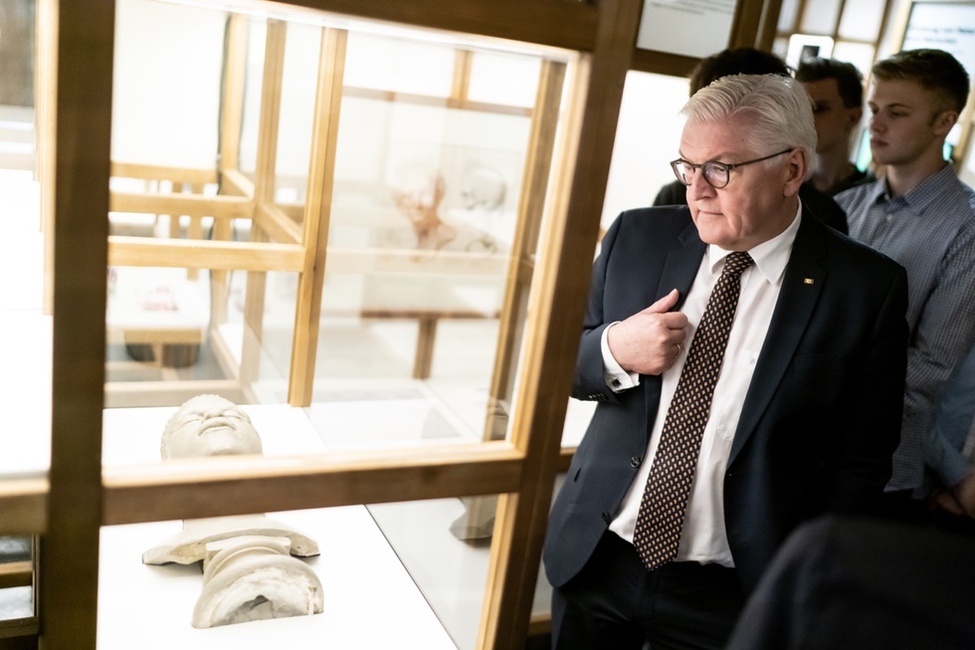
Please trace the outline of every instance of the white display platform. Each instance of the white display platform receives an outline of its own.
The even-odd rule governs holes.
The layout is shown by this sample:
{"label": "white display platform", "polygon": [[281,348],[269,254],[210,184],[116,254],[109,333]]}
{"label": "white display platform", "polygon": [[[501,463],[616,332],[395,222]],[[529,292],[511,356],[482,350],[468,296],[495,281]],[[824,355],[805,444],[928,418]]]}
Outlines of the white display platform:
{"label": "white display platform", "polygon": [[[146,566],[141,561],[142,552],[180,531],[181,521],[103,527],[101,534],[98,617],[98,650],[209,650],[226,647],[235,650],[315,647],[347,650],[392,648],[457,649],[364,506],[343,507],[267,514],[272,518],[290,524],[317,541],[322,555],[305,560],[317,573],[325,590],[323,614],[252,622],[199,630],[190,625],[193,608],[202,588],[202,572],[197,565]],[[144,408],[140,409],[113,409],[105,411],[104,463],[108,465],[158,460],[159,435],[173,408]],[[261,435],[267,456],[326,450],[302,409],[276,405],[272,406],[244,406]]]}

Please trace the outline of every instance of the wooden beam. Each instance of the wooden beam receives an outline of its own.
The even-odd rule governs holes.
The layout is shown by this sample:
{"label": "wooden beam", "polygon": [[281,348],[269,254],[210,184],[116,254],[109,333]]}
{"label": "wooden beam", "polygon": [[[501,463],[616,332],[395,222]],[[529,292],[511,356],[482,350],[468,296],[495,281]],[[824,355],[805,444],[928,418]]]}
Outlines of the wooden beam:
{"label": "wooden beam", "polygon": [[262,230],[267,233],[270,240],[277,242],[298,244],[302,242],[302,230],[294,220],[278,205],[263,203],[258,205],[255,214],[255,223]]}
{"label": "wooden beam", "polygon": [[[510,402],[516,377],[517,358],[521,345],[527,311],[527,300],[532,276],[533,260],[536,251],[550,175],[566,71],[566,64],[546,59],[541,67],[519,201],[518,220],[508,266],[506,284],[489,396],[493,403]],[[489,440],[503,433],[497,426],[497,408],[487,408],[483,439]]]}
{"label": "wooden beam", "polygon": [[10,562],[0,563],[0,589],[28,586],[33,585],[34,567],[33,561],[19,561],[17,562]]}
{"label": "wooden beam", "polygon": [[223,195],[244,196],[253,198],[254,194],[254,185],[251,180],[238,170],[226,170],[222,172],[221,181],[221,191]]}
{"label": "wooden beam", "polygon": [[300,246],[288,244],[198,240],[187,240],[159,239],[136,237],[110,236],[109,241],[109,264],[115,266],[145,266],[173,268],[265,271],[300,271],[303,263],[303,251]]}
{"label": "wooden beam", "polygon": [[[533,334],[527,343],[511,427],[511,442],[525,454],[525,470],[518,492],[500,496],[478,644],[479,649],[497,649],[523,646],[527,633],[561,442],[589,282],[590,264],[580,264],[580,260],[590,260],[595,248],[625,79],[636,39],[642,0],[603,0],[598,4],[599,18],[595,49],[587,65],[583,65],[574,100],[582,106],[582,121],[566,125],[567,154],[559,168],[566,171],[553,191],[552,214],[548,220],[532,290],[528,330]],[[578,104],[568,110],[571,116],[579,116]]]}
{"label": "wooden beam", "polygon": [[46,476],[6,479],[0,483],[0,535],[13,535],[44,534],[47,529],[47,509],[49,486]]}
{"label": "wooden beam", "polygon": [[[261,214],[274,204],[277,150],[281,107],[281,96],[287,28],[287,23],[281,20],[267,20],[262,75],[261,99],[258,126],[254,192],[254,197]],[[244,326],[252,335],[245,335],[238,378],[246,388],[260,376],[261,341],[263,336],[263,320],[265,305],[266,271],[249,271],[246,277],[244,305]],[[256,244],[269,242],[269,234],[255,221],[250,231],[250,242]],[[296,270],[303,268],[303,251],[302,258]]]}
{"label": "wooden beam", "polygon": [[[531,116],[531,108],[475,101],[462,97],[445,97],[366,88],[346,87],[343,95],[350,97],[373,99],[379,101],[412,104],[441,107],[460,110],[466,110],[499,115]],[[460,88],[450,92],[461,92]],[[461,91],[467,92],[466,85]],[[458,82],[455,78],[454,85],[456,86]]]}
{"label": "wooden beam", "polygon": [[499,253],[478,253],[464,251],[368,248],[330,248],[328,252],[328,273],[386,273],[484,275],[496,277],[502,275],[507,267],[508,255]]}
{"label": "wooden beam", "polygon": [[292,5],[390,22],[531,43],[587,52],[594,50],[597,12],[593,4],[576,0],[494,0],[487,2],[476,0],[452,0],[447,11],[442,0],[411,0],[407,2],[363,2],[359,0],[290,0]]}
{"label": "wooden beam", "polygon": [[111,191],[109,211],[116,212],[158,214],[181,216],[185,215],[197,217],[210,216],[217,219],[252,218],[254,211],[254,203],[253,199],[232,196],[187,194],[155,194]]}
{"label": "wooden beam", "polygon": [[248,403],[236,379],[197,379],[199,380],[107,382],[105,386],[105,408],[124,408],[154,406],[162,406],[169,407],[186,401],[195,396],[208,393],[220,395],[235,403]]}
{"label": "wooden beam", "polygon": [[96,650],[99,544],[101,517],[101,436],[105,358],[106,279],[113,65],[115,19],[114,2],[62,2],[58,3],[58,36],[56,154],[54,202],[54,309],[53,314],[51,444],[47,530],[41,542],[39,595],[43,620],[41,634],[42,647]]}
{"label": "wooden beam", "polygon": [[112,161],[111,166],[111,176],[118,177],[157,180],[167,179],[182,183],[200,183],[204,184],[217,182],[217,173],[215,169],[190,168],[160,165]]}
{"label": "wooden beam", "polygon": [[294,331],[289,371],[288,401],[291,406],[310,406],[313,392],[322,305],[322,295],[326,272],[326,255],[333,194],[336,156],[344,74],[347,31],[331,29],[322,29],[308,179],[301,240],[305,248],[305,263],[299,278],[297,292]]}
{"label": "wooden beam", "polygon": [[640,48],[636,48],[633,53],[630,67],[634,70],[651,73],[682,77],[689,77],[694,68],[700,60],[699,58],[648,50]]}
{"label": "wooden beam", "polygon": [[426,446],[379,452],[372,450],[328,452],[324,454],[283,457],[256,457],[234,456],[189,459],[125,467],[106,467],[103,474],[104,492],[103,523],[107,525],[361,504],[441,498],[465,494],[495,494],[516,488],[522,468],[521,456],[511,445],[504,443]]}

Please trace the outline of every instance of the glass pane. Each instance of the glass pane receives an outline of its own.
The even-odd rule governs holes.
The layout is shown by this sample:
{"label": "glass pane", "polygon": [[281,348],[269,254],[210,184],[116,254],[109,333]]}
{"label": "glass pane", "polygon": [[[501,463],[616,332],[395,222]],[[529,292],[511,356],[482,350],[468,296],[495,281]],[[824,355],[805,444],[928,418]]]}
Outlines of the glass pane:
{"label": "glass pane", "polygon": [[437,616],[458,650],[474,650],[476,644],[490,557],[490,543],[498,497],[494,495],[371,505],[368,509],[378,527],[389,541],[392,548]]}
{"label": "glass pane", "polygon": [[[500,434],[494,425],[486,425],[485,412],[504,419],[511,404],[507,396],[494,406],[488,390],[491,386],[509,258],[517,238],[523,178],[528,160],[532,110],[542,62],[538,56],[473,49],[466,45],[449,56],[460,86],[469,90],[447,102],[433,96],[374,93],[352,83],[347,75],[338,135],[313,408],[369,393],[379,406],[370,416],[391,412],[400,426],[372,427],[389,441],[454,438],[475,440]],[[369,66],[386,66],[383,56],[350,47],[345,68],[370,79]],[[364,433],[345,432],[351,439],[334,442],[341,445],[377,444]],[[399,67],[420,69],[424,56],[400,59]],[[369,36],[378,53],[387,49],[381,36]],[[502,73],[507,82],[502,93],[492,79]],[[411,56],[413,48],[399,49],[401,57]],[[462,63],[470,55],[470,68]]]}
{"label": "glass pane", "polygon": [[25,536],[0,536],[0,576],[3,585],[0,589],[0,639],[4,625],[14,621],[33,618],[35,611],[35,601],[33,585],[34,553],[33,537]]}
{"label": "glass pane", "polygon": [[282,80],[280,118],[278,124],[277,154],[275,161],[275,203],[284,206],[294,205],[299,206],[304,203],[312,141],[316,88],[315,81],[317,73],[322,30],[319,26],[291,23],[287,25]]}
{"label": "glass pane", "polygon": [[688,79],[630,71],[627,75],[622,101],[601,224],[605,227],[623,210],[652,204],[659,188],[676,180],[668,163],[678,156],[681,123],[677,113],[688,100],[689,88]]}
{"label": "glass pane", "polygon": [[838,38],[868,41],[872,42],[878,39],[880,31],[883,14],[886,4],[886,0],[859,0],[855,2],[846,2],[844,8],[838,32]]}
{"label": "glass pane", "polygon": [[798,10],[799,0],[782,0],[777,27],[777,31],[782,32],[793,32],[798,31],[796,27],[796,21]]}
{"label": "glass pane", "polygon": [[467,96],[471,101],[526,107],[534,106],[537,88],[540,60],[534,58],[486,51],[473,53],[469,86]]}
{"label": "glass pane", "polygon": [[[34,0],[13,0],[5,4],[0,16],[3,80],[0,84],[0,198],[5,237],[0,242],[0,273],[5,279],[0,285],[0,320],[3,332],[0,342],[0,355],[4,360],[0,381],[0,410],[13,416],[0,433],[0,479],[44,476],[50,464],[52,327],[51,316],[44,313],[45,249],[41,215],[41,185],[35,173],[47,161],[39,160],[38,133],[38,116],[35,105],[35,70],[37,66],[36,7]],[[36,633],[35,540],[30,536],[0,536],[0,637]],[[5,523],[16,526],[17,513],[6,513]]]}
{"label": "glass pane", "polygon": [[375,33],[351,32],[348,39],[345,84],[352,87],[402,93],[447,97],[451,91],[453,75],[454,49],[444,44],[394,37]]}
{"label": "glass pane", "polygon": [[779,37],[773,40],[772,52],[784,60],[788,53],[789,40],[786,38]]}
{"label": "glass pane", "polygon": [[[333,647],[380,647],[386,643],[390,624],[419,648],[473,648],[484,595],[496,496],[471,499],[453,498],[371,506],[353,506],[102,527],[99,582],[99,644],[115,648],[152,638],[168,647],[175,643],[184,648],[254,647],[254,639],[290,644],[314,637]],[[235,405],[205,395],[183,410],[170,407],[117,408],[104,411],[103,463],[109,471],[122,466],[158,462],[162,459],[214,455],[223,439],[215,423],[198,436],[200,411],[219,412],[226,418],[245,413],[260,442],[260,454],[268,458],[342,450],[342,437],[330,435],[340,427],[370,432],[377,426],[402,426],[398,421],[368,414],[383,410],[383,402],[369,393],[349,394],[347,401],[317,404],[311,411],[279,404]],[[282,576],[295,585],[295,577],[320,582],[322,612],[266,621],[259,606],[250,608],[262,622],[259,627],[238,624],[216,614],[229,608],[207,607],[214,590],[208,586],[213,577],[200,569],[224,561],[223,580],[267,567],[269,578],[257,583],[269,595]],[[227,542],[251,549],[247,566],[217,554]],[[237,622],[249,619],[244,596],[249,586],[241,584],[238,593],[226,592],[225,603],[240,595]],[[286,552],[270,553],[259,547],[269,537],[287,540]],[[409,410],[398,404],[392,414],[401,418]],[[375,625],[376,611],[384,612],[383,625]],[[146,603],[153,603],[147,620]]]}
{"label": "glass pane", "polygon": [[874,48],[870,45],[840,41],[835,44],[833,52],[833,57],[839,60],[849,62],[855,65],[866,80],[869,77],[875,54]]}
{"label": "glass pane", "polygon": [[41,214],[41,184],[35,172],[42,162],[39,158],[37,112],[34,100],[38,42],[35,32],[36,8],[34,0],[13,0],[4,3],[0,16],[2,45],[2,80],[0,87],[0,217],[5,233],[0,240],[0,272],[5,280],[0,283],[0,320],[3,334],[0,338],[0,357],[4,360],[0,380],[0,409],[9,414],[26,414],[0,430],[0,476],[34,474],[46,471],[50,459],[51,333],[51,316],[44,313],[45,253]]}
{"label": "glass pane", "polygon": [[253,181],[257,162],[258,130],[258,122],[260,114],[264,60],[267,26],[266,21],[258,17],[250,17],[247,21],[245,54],[244,81],[241,93],[241,128],[239,148],[239,170]]}
{"label": "glass pane", "polygon": [[815,2],[810,2],[806,4],[799,27],[796,31],[808,34],[814,34],[833,35],[837,23],[840,0],[819,0]]}
{"label": "glass pane", "polygon": [[218,123],[223,36],[225,17],[223,13],[174,4],[139,0],[123,0],[117,3],[113,98],[112,159],[116,162],[134,162],[191,167],[214,168],[217,156],[217,133],[213,126]]}
{"label": "glass pane", "polygon": [[[103,460],[107,470],[180,456],[177,432],[200,429],[199,419],[180,426],[182,415],[207,403],[217,419],[247,414],[257,435],[227,440],[209,434],[192,436],[189,456],[255,452],[268,457],[488,441],[506,436],[546,193],[552,146],[563,115],[562,96],[568,58],[522,46],[509,51],[465,37],[378,28],[335,38],[336,59],[320,62],[321,38],[343,34],[349,23],[302,11],[300,24],[276,12],[273,20],[249,16],[244,30],[232,13],[199,7],[194,10],[222,27],[208,36],[223,44],[220,75],[208,90],[223,98],[215,120],[202,116],[218,149],[235,143],[240,159],[221,154],[213,176],[193,175],[176,163],[153,176],[140,166],[117,169],[112,181],[114,234],[139,234],[140,240],[114,238],[109,282],[109,365]],[[380,645],[362,639],[374,633],[387,639],[390,624],[426,648],[474,647],[480,617],[497,498],[482,497],[268,514],[312,534],[323,545],[320,557],[303,561],[323,578],[324,614],[298,617],[273,629],[278,642],[296,628],[339,647]],[[198,566],[144,566],[144,552],[196,525],[174,521],[102,528],[99,640],[140,638],[132,608],[166,593],[153,624],[178,644],[200,638],[190,619],[203,582]],[[313,138],[321,64],[343,74],[337,134],[323,143]],[[316,251],[302,242],[302,221],[319,217],[306,209],[309,180],[323,184],[321,266],[307,270]],[[311,406],[288,407],[293,369],[311,359]],[[359,564],[359,556],[396,565],[381,576]],[[168,237],[172,255],[161,261],[147,244]],[[229,624],[215,633],[229,643],[250,631]],[[396,609],[396,619],[378,627],[362,617]],[[330,161],[322,178],[310,178],[315,158]],[[158,30],[176,38],[175,26],[159,18]],[[268,83],[281,83],[280,106]],[[222,462],[211,459],[199,464],[204,472]],[[538,87],[554,89],[536,104]],[[281,73],[265,79],[264,65]]]}

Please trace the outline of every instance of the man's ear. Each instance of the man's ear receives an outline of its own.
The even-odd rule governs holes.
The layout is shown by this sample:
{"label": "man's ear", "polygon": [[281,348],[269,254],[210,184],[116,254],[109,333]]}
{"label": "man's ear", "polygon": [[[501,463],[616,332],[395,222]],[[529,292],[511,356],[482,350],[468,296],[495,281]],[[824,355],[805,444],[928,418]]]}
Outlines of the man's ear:
{"label": "man's ear", "polygon": [[863,109],[860,107],[855,107],[850,109],[849,117],[847,126],[850,130],[854,129],[861,120],[863,113]]}
{"label": "man's ear", "polygon": [[790,197],[796,195],[807,177],[808,164],[804,149],[797,147],[787,154],[786,176],[785,180],[784,195]]}
{"label": "man's ear", "polygon": [[959,116],[958,112],[951,110],[947,111],[944,111],[936,115],[932,123],[932,127],[935,134],[939,136],[946,136],[957,122]]}

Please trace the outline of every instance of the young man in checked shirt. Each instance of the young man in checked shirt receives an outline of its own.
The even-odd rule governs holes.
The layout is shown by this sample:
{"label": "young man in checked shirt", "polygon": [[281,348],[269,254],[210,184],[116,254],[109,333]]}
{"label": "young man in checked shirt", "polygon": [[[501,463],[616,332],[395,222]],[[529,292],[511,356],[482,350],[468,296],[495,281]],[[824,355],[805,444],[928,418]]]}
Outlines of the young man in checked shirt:
{"label": "young man in checked shirt", "polygon": [[909,295],[908,320],[910,331],[906,392],[900,444],[894,456],[893,475],[886,489],[891,512],[917,521],[927,518],[925,503],[938,483],[931,480],[945,474],[934,451],[942,445],[931,439],[933,415],[951,373],[975,342],[975,192],[957,178],[954,167],[943,158],[944,141],[966,105],[970,79],[963,66],[949,53],[933,49],[903,51],[875,64],[868,105],[870,110],[870,142],[874,161],[886,170],[878,181],[842,192],[835,199],[847,211],[850,235],[898,261],[908,271]]}

